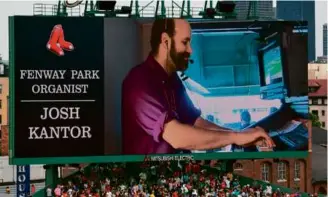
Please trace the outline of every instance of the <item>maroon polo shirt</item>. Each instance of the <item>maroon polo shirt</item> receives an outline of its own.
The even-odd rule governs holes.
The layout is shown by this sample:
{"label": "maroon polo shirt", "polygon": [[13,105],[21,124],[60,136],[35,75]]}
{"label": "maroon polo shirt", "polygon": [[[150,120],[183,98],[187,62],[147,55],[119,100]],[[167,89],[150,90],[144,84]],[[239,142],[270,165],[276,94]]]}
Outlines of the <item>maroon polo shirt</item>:
{"label": "maroon polo shirt", "polygon": [[162,138],[163,129],[165,124],[171,120],[175,119],[185,124],[193,125],[202,112],[196,109],[188,96],[185,88],[176,73],[169,76],[160,64],[150,55],[145,62],[133,68],[124,79],[122,89],[122,114],[123,146],[123,154],[147,154],[174,153],[177,151]]}

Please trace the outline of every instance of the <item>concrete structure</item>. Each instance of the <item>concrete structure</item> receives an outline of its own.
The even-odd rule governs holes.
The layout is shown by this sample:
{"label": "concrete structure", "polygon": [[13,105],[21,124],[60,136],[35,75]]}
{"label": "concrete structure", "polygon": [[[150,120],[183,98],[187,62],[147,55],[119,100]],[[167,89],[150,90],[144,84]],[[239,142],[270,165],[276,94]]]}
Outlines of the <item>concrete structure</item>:
{"label": "concrete structure", "polygon": [[314,62],[316,63],[327,64],[328,62],[328,56],[320,56],[316,58],[318,59]]}
{"label": "concrete structure", "polygon": [[[7,197],[17,197],[17,188],[16,184],[11,184],[9,185],[4,185],[0,186],[0,196]],[[40,191],[39,190],[44,188],[45,186],[45,182],[35,182],[37,183],[32,183],[30,184],[32,188],[32,184],[34,184],[34,185],[36,189],[36,191]],[[6,187],[8,186],[10,189],[10,194],[7,194],[6,191]],[[30,190],[31,192],[31,189]]]}
{"label": "concrete structure", "polygon": [[9,87],[9,78],[7,77],[0,77],[0,125],[8,125],[8,105]]}
{"label": "concrete structure", "polygon": [[8,125],[2,125],[0,129],[2,130],[0,132],[1,136],[0,140],[1,144],[0,149],[1,147],[0,154],[2,156],[8,156],[9,154],[9,129]]}
{"label": "concrete structure", "polygon": [[0,57],[0,127],[1,129],[1,125],[8,125],[8,111],[9,107],[8,103],[9,91],[9,77],[8,79],[9,73],[9,62],[1,59]]}
{"label": "concrete structure", "polygon": [[312,79],[310,80],[317,79],[327,79],[327,75],[328,69],[327,64],[321,63],[309,63],[308,66],[308,79]]}
{"label": "concrete structure", "polygon": [[328,37],[327,30],[327,24],[326,22],[323,26],[323,56],[328,56],[327,53],[328,42],[327,41]]}
{"label": "concrete structure", "polygon": [[[270,19],[274,18],[274,16],[273,1],[271,0],[267,1],[257,1],[257,11],[256,15],[261,19]],[[235,11],[236,11],[238,20],[239,19],[246,19],[248,12],[249,6],[249,2],[251,1],[235,1],[236,5]],[[253,14],[251,11],[251,15]]]}
{"label": "concrete structure", "polygon": [[273,7],[273,12],[274,18],[277,18],[277,11],[276,7]]}
{"label": "concrete structure", "polygon": [[[0,157],[0,183],[15,183],[16,181],[16,166],[14,165],[9,165],[9,157],[7,156],[2,156],[4,157]],[[31,165],[31,170],[30,179],[33,180],[44,180],[45,178],[45,171],[43,167],[43,165]]]}
{"label": "concrete structure", "polygon": [[9,134],[8,128],[9,120],[9,80],[8,76],[9,72],[9,62],[4,60],[0,59],[0,143],[1,141],[0,148],[0,156],[8,156],[8,146],[9,138],[8,134]]}
{"label": "concrete structure", "polygon": [[327,130],[327,79],[309,79],[308,85],[309,87],[309,98],[310,112],[318,116],[321,123],[322,128]]}
{"label": "concrete structure", "polygon": [[310,62],[315,61],[316,57],[315,46],[315,2],[316,1],[313,0],[309,1],[277,1],[277,7],[276,5],[277,13],[277,17],[278,19],[289,20],[304,21],[308,21],[308,61]]}
{"label": "concrete structure", "polygon": [[312,168],[312,179],[313,193],[316,193],[327,194],[327,130],[326,130],[319,128],[314,127],[312,130],[312,159],[313,163]]}

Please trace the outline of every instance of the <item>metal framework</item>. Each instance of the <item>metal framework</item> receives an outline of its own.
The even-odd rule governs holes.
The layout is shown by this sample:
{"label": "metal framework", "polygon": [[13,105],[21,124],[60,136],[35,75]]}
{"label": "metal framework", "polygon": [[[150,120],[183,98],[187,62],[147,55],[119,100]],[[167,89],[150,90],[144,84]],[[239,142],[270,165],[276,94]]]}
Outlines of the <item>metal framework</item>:
{"label": "metal framework", "polygon": [[[191,7],[191,0],[183,0],[178,3],[173,0],[171,2],[171,7],[167,7],[165,4],[165,0],[151,0],[144,6],[140,6],[139,1],[137,0],[130,0],[130,5],[125,7],[129,7],[131,13],[127,17],[140,18],[147,17],[166,18],[170,18],[174,17],[181,18],[208,18],[207,12],[208,8],[215,9],[214,0],[204,0],[204,7]],[[120,14],[122,8],[117,7],[116,9],[107,11],[98,10],[96,4],[98,0],[79,0],[73,3],[69,4],[67,0],[58,0],[58,4],[34,4],[34,15],[47,15],[67,17],[68,16],[77,16],[92,17],[96,16],[100,14],[107,17],[118,17],[117,14]],[[249,1],[248,12],[247,19],[257,19],[257,1]],[[237,14],[235,12],[229,13],[219,12],[216,10],[215,14],[215,18],[226,19],[231,19],[236,18]],[[155,7],[151,5],[155,3]]]}

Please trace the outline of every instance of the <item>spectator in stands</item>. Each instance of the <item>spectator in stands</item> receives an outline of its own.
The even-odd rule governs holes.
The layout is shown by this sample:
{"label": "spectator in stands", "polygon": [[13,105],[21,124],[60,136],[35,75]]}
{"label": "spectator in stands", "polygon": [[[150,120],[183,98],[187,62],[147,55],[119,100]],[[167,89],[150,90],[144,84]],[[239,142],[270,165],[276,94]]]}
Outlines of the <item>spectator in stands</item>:
{"label": "spectator in stands", "polygon": [[31,186],[31,194],[33,195],[36,191],[35,185],[33,183]]}
{"label": "spectator in stands", "polygon": [[267,196],[271,196],[272,194],[272,186],[269,184],[267,184],[265,191],[265,195]]}
{"label": "spectator in stands", "polygon": [[10,187],[7,186],[6,189],[6,193],[9,194],[10,194]]}
{"label": "spectator in stands", "polygon": [[54,193],[56,197],[61,197],[62,193],[61,185],[56,185],[58,186],[54,189]]}
{"label": "spectator in stands", "polygon": [[52,197],[53,195],[52,194],[52,190],[49,186],[46,190],[46,196],[48,197]]}
{"label": "spectator in stands", "polygon": [[227,176],[224,176],[223,179],[225,183],[227,189],[230,189],[230,178],[229,180]]}
{"label": "spectator in stands", "polygon": [[[102,172],[107,172],[96,177],[92,176],[87,176],[83,173],[73,178],[70,183],[60,186],[62,193],[62,197],[131,197],[177,197],[185,197],[189,196],[212,197],[262,197],[266,196],[281,197],[296,197],[300,195],[295,193],[293,195],[285,194],[278,189],[274,191],[269,183],[265,187],[264,191],[260,185],[253,184],[251,185],[240,185],[238,177],[234,177],[229,173],[225,174],[214,172],[210,172],[210,169],[200,166],[200,170],[195,170],[194,165],[200,163],[196,162],[181,162],[181,165],[186,166],[190,165],[191,169],[187,172],[176,170],[178,165],[174,165],[167,162],[160,162],[160,164],[151,163],[147,166],[156,166],[156,179],[152,180],[144,177],[150,175],[154,169],[141,167],[133,169],[135,175],[123,173],[121,177],[117,177],[113,171],[116,168],[108,166],[106,170],[102,168]],[[77,192],[73,192],[72,196],[69,193],[69,189],[75,186],[82,188]],[[123,166],[121,171],[125,172],[126,170]],[[225,180],[233,180],[228,184]],[[146,175],[139,176],[142,172]],[[187,175],[188,178],[183,177]],[[85,183],[87,186],[84,188]]]}

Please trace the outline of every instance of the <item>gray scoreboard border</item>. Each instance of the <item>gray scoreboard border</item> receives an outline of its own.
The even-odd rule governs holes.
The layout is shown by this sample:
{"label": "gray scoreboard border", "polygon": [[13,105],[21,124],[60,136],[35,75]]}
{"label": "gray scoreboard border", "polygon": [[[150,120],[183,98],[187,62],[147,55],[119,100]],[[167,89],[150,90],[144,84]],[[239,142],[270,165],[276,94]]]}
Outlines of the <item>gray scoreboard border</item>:
{"label": "gray scoreboard border", "polygon": [[154,156],[163,157],[186,156],[193,156],[193,160],[216,160],[239,159],[253,159],[276,158],[276,159],[283,158],[306,158],[311,151],[310,144],[312,127],[309,124],[309,151],[291,151],[269,152],[243,152],[215,153],[211,153],[177,154],[169,155],[171,154],[149,155],[116,155],[90,156],[68,157],[46,157],[24,158],[19,158],[15,157],[15,87],[15,47],[14,32],[15,34],[14,25],[14,17],[9,17],[9,87],[9,163],[12,165],[44,164],[60,164],[83,163],[97,163],[120,162],[139,162],[144,161],[146,157],[156,157]]}

